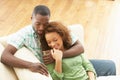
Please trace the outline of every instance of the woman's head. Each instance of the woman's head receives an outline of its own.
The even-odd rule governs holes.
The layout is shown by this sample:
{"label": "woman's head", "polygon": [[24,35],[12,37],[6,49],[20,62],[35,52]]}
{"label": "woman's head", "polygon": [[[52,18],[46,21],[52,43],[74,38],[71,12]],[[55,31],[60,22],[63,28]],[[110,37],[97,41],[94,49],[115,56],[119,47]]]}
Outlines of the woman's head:
{"label": "woman's head", "polygon": [[50,22],[46,28],[45,29],[44,36],[47,43],[50,48],[62,49],[66,49],[70,48],[71,44],[71,35],[70,37],[69,31],[64,25],[58,22]]}

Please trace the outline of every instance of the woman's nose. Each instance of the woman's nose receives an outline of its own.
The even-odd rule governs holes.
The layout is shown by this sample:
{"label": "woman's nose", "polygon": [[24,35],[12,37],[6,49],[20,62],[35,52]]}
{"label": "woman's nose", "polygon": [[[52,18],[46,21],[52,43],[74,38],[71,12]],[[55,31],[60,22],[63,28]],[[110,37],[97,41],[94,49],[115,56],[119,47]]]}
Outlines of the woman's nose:
{"label": "woman's nose", "polygon": [[52,49],[53,48],[55,47],[55,43],[52,42],[51,45]]}

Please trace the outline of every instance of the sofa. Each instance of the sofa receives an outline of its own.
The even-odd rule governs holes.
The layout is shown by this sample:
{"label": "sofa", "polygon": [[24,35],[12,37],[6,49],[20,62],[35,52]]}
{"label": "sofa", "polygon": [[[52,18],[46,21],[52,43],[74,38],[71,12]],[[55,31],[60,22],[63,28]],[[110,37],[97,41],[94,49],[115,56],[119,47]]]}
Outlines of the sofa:
{"label": "sofa", "polygon": [[[0,62],[0,80],[52,80],[51,76],[50,75],[47,77],[43,75],[41,75],[40,73],[36,73],[29,71],[31,70],[18,68],[13,68],[3,64],[3,63]],[[25,47],[24,47],[20,49],[15,53],[14,57],[15,56],[21,59],[28,61],[34,62],[38,62],[41,63],[39,61],[30,50]],[[5,37],[1,37],[0,40],[0,49],[1,53],[0,51],[0,57],[2,53],[2,52],[7,44],[6,41],[9,37],[9,36]]]}
{"label": "sofa", "polygon": [[[38,73],[31,72],[30,70],[26,69],[15,68],[9,67],[0,62],[0,80],[52,80],[50,74],[49,77],[46,77]],[[33,62],[39,62],[39,60],[35,57],[31,51],[24,47],[22,48],[16,52],[15,56],[19,58]],[[68,26],[68,27],[72,33],[74,33],[76,35],[83,45],[84,45],[84,31],[83,27],[79,24],[74,24],[76,25],[72,25]],[[11,35],[12,37],[12,34],[7,36],[1,37],[0,38],[0,59],[1,57],[2,51],[3,51],[7,44],[7,40],[8,40]],[[94,60],[90,60],[91,62],[92,63],[95,69],[98,76],[98,77],[100,76],[104,76],[106,75],[98,74],[99,72],[100,74],[100,71],[96,69],[98,68],[95,66],[94,65],[97,65],[95,64],[94,64]],[[110,62],[110,65],[114,67],[112,67],[114,71],[115,69],[116,71],[115,63],[113,61],[109,60],[106,61]],[[98,63],[102,61],[101,60],[98,60],[97,62],[98,66],[100,63]],[[27,56],[26,58],[23,56]],[[103,80],[103,78],[101,79],[102,80]],[[116,80],[118,79],[113,79]],[[106,78],[105,80],[107,80]],[[99,79],[100,80],[100,77]]]}

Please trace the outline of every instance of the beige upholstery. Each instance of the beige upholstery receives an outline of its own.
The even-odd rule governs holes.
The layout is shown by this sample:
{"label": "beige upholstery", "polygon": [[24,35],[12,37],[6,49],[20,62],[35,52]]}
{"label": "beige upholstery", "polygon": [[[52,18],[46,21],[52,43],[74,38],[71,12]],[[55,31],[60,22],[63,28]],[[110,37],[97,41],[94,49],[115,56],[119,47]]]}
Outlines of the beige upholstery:
{"label": "beige upholstery", "polygon": [[[12,68],[5,65],[1,63],[0,64],[0,80],[9,80],[7,79],[12,80],[18,80],[17,78],[18,76],[19,80],[53,80],[52,79],[50,76],[49,74],[49,77],[47,77],[43,75],[39,74],[41,73],[36,73],[29,71],[31,70],[26,69],[14,68],[14,70]],[[24,47],[22,48],[16,52],[15,56],[27,61],[35,62],[39,62],[39,60],[26,48]],[[4,48],[2,44],[1,43],[0,46],[0,51],[2,51],[5,49]],[[2,52],[0,53],[0,57],[1,55]],[[13,71],[15,70],[15,72]]]}
{"label": "beige upholstery", "polygon": [[102,77],[98,77],[97,80],[120,80],[120,76],[100,76]]}
{"label": "beige upholstery", "polygon": [[[14,71],[12,68],[5,65],[0,62],[0,80],[18,80]],[[4,48],[2,44],[0,42],[0,57],[1,59],[2,50],[3,52]]]}
{"label": "beige upholstery", "polygon": [[79,24],[76,24],[72,25],[68,26],[68,27],[73,34],[77,37],[78,37],[78,38],[83,45],[84,45],[84,31],[82,25]]}
{"label": "beige upholstery", "polygon": [[0,42],[2,45],[2,46],[6,47],[7,46],[7,42],[6,42],[8,38],[8,36],[3,36],[5,37],[0,37]]}
{"label": "beige upholstery", "polygon": [[[44,76],[46,75],[41,75],[40,73],[36,73],[29,71],[31,70],[26,69],[14,68],[15,71],[19,79],[20,80],[52,80],[52,79],[49,74],[49,77]],[[16,52],[15,56],[22,59],[27,61],[36,62],[40,63],[38,59],[33,55],[31,51],[24,47],[22,48]]]}

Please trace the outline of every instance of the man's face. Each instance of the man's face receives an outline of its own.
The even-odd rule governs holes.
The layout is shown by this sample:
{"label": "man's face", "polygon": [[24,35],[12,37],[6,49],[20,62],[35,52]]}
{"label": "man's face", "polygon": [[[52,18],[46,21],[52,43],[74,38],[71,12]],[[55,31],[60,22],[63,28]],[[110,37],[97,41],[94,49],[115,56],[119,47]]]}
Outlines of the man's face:
{"label": "man's face", "polygon": [[36,32],[40,35],[42,35],[42,34],[44,30],[44,29],[48,23],[49,21],[49,15],[43,16],[39,14],[35,14],[37,15],[33,15],[31,19],[32,19],[32,26],[34,27],[35,31]]}

